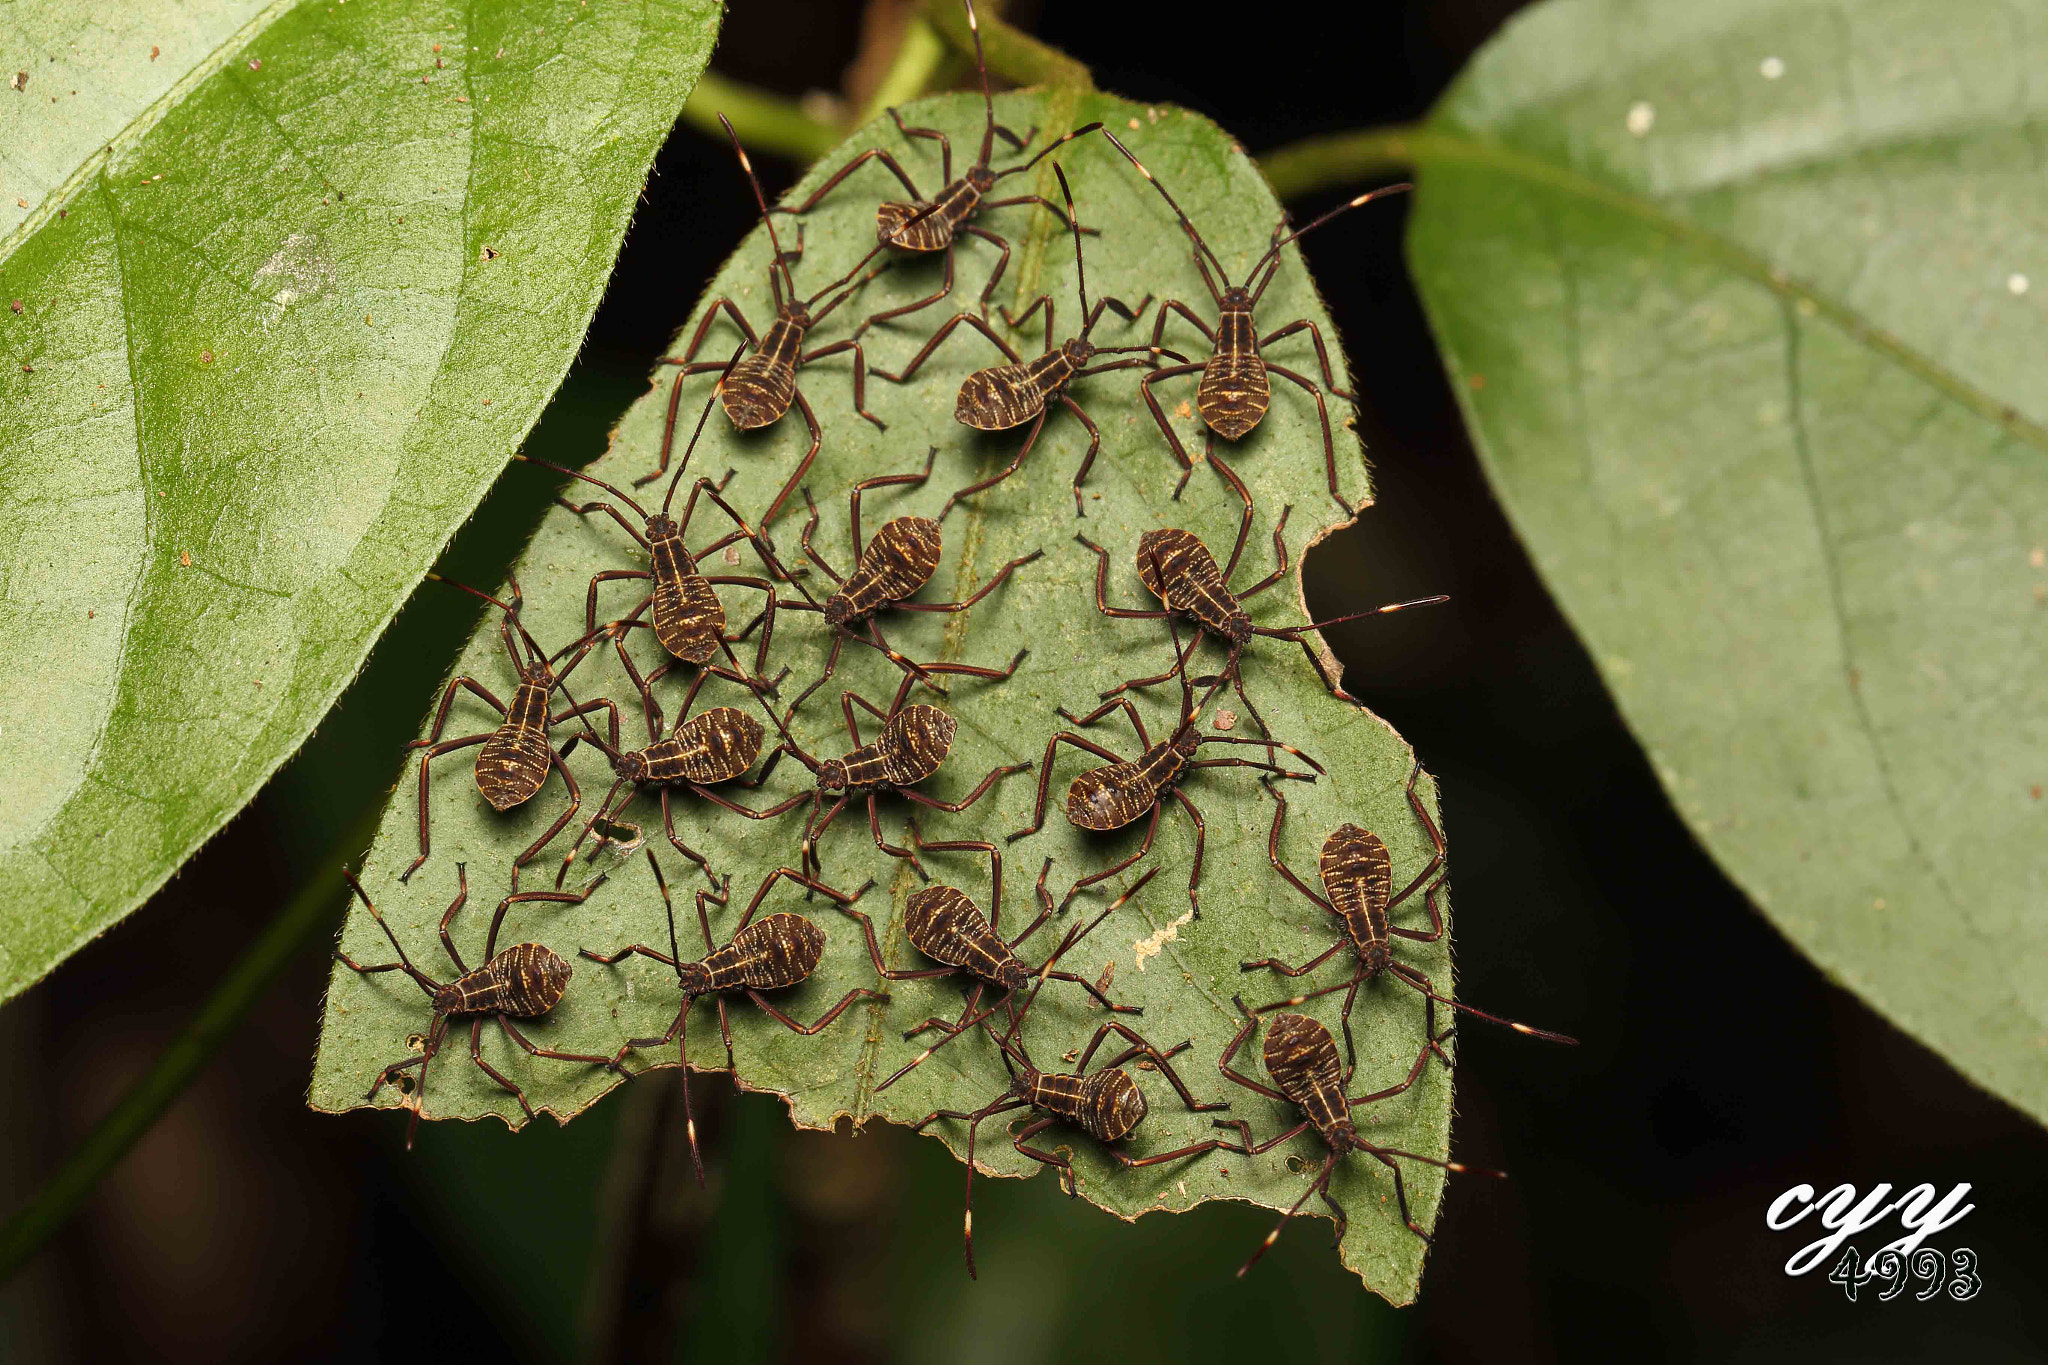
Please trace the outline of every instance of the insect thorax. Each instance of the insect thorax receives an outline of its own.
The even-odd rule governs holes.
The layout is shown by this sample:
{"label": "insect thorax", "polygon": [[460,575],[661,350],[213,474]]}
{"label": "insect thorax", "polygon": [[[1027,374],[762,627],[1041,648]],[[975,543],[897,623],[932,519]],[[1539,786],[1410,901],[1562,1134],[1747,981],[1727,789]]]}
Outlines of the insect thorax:
{"label": "insect thorax", "polygon": [[515,691],[502,728],[537,731],[544,731],[548,724],[548,711],[553,679],[542,670],[540,676],[522,680]]}

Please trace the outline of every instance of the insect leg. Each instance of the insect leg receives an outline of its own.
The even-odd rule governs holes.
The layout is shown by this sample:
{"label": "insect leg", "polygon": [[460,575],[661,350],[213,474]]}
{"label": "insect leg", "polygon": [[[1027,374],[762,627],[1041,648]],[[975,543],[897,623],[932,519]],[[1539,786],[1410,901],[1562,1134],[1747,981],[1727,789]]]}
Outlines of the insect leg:
{"label": "insect leg", "polygon": [[1061,902],[1060,907],[1062,914],[1083,889],[1117,874],[1141,860],[1152,848],[1159,822],[1161,808],[1156,799],[1151,808],[1145,834],[1139,848],[1129,856],[1108,868],[1085,876],[1075,882]]}
{"label": "insect leg", "polygon": [[399,881],[404,884],[428,858],[430,851],[429,818],[428,811],[429,767],[432,758],[463,748],[485,743],[493,736],[490,732],[435,744],[427,748],[421,755],[418,786],[418,821],[420,841],[420,854],[400,875]]}
{"label": "insect leg", "polygon": [[941,522],[960,501],[1005,480],[1016,472],[1033,448],[1045,422],[1046,412],[1042,407],[1032,420],[1030,429],[1020,449],[1007,466],[994,475],[966,486],[954,492],[941,509],[938,518]]}
{"label": "insect leg", "polygon": [[1306,391],[1315,400],[1322,434],[1327,478],[1332,498],[1348,514],[1356,510],[1341,494],[1338,485],[1333,436],[1322,392],[1308,379],[1292,370],[1267,362],[1267,368],[1270,373],[1291,381]]}

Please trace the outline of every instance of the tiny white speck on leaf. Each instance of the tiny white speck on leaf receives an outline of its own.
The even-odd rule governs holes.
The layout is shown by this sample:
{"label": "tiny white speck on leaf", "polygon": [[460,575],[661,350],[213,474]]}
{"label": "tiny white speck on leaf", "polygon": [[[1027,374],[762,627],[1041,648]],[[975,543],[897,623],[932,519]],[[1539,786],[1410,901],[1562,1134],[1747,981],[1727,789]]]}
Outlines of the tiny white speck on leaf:
{"label": "tiny white speck on leaf", "polygon": [[2015,272],[2008,276],[2006,286],[2011,294],[2017,297],[2025,294],[2031,285],[2027,274]]}
{"label": "tiny white speck on leaf", "polygon": [[1634,136],[1640,138],[1646,136],[1652,129],[1655,119],[1655,109],[1648,101],[1636,101],[1628,110],[1625,121],[1628,131]]}
{"label": "tiny white speck on leaf", "polygon": [[1767,56],[1760,61],[1759,72],[1765,80],[1777,80],[1785,74],[1785,64],[1782,59],[1776,56]]}

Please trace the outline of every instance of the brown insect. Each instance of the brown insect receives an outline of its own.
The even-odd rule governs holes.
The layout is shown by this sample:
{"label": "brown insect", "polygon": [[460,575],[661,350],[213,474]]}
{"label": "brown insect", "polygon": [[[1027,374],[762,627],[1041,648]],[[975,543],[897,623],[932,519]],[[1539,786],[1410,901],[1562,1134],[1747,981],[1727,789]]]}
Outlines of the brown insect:
{"label": "brown insect", "polygon": [[1340,1065],[1333,1037],[1325,1026],[1305,1016],[1284,1013],[1273,1020],[1264,1044],[1263,1061],[1278,1090],[1232,1071],[1229,1063],[1257,1027],[1257,1016],[1233,999],[1246,1021],[1217,1063],[1224,1077],[1268,1098],[1297,1106],[1306,1116],[1300,1123],[1263,1143],[1253,1144],[1245,1120],[1217,1121],[1217,1126],[1238,1130],[1241,1144],[1222,1143],[1221,1148],[1248,1156],[1262,1154],[1314,1127],[1329,1149],[1322,1168],[1309,1187],[1237,1272],[1241,1278],[1277,1239],[1287,1223],[1313,1195],[1320,1195],[1336,1217],[1336,1243],[1341,1243],[1349,1224],[1346,1213],[1329,1193],[1329,1183],[1339,1160],[1350,1151],[1371,1155],[1390,1170],[1403,1223],[1426,1242],[1431,1240],[1410,1214],[1397,1156],[1449,1171],[1505,1178],[1505,1173],[1441,1160],[1374,1144],[1360,1135],[1349,1111],[1402,1092],[1415,1080],[1433,1044],[1426,1044],[1406,1083],[1367,1095],[1349,1099],[1344,1092],[1352,1074]]}
{"label": "brown insect", "polygon": [[[1077,284],[1083,319],[1079,334],[1056,346],[1053,304],[1049,295],[1041,295],[1016,318],[1001,309],[1004,322],[1014,330],[1022,327],[1042,308],[1045,314],[1045,352],[1027,362],[982,319],[965,311],[943,322],[900,373],[874,372],[895,383],[906,382],[962,322],[980,332],[1006,356],[1010,363],[974,372],[962,384],[956,400],[956,421],[977,430],[995,433],[1031,423],[1026,440],[1007,466],[993,476],[962,488],[950,496],[940,513],[941,521],[960,500],[1001,482],[1015,473],[1034,447],[1051,402],[1061,402],[1089,432],[1089,448],[1072,479],[1077,516],[1083,515],[1081,487],[1100,447],[1100,431],[1067,390],[1074,379],[1145,365],[1146,357],[1090,365],[1096,355],[1143,351],[1148,357],[1162,353],[1155,347],[1095,347],[1088,338],[1105,309],[1135,323],[1152,300],[1149,295],[1134,309],[1108,296],[1091,305],[1085,290],[1080,234],[1077,226],[1073,233],[1077,264]],[[1073,200],[1063,171],[1056,163],[1054,168],[1071,213]]]}
{"label": "brown insect", "polygon": [[1283,221],[1275,230],[1270,248],[1247,272],[1244,285],[1231,285],[1223,265],[1167,190],[1113,133],[1104,133],[1166,201],[1194,246],[1193,259],[1219,313],[1213,330],[1182,301],[1164,301],[1156,319],[1153,346],[1159,347],[1168,315],[1177,311],[1211,343],[1214,354],[1206,361],[1155,369],[1140,381],[1141,393],[1184,470],[1174,495],[1178,497],[1194,466],[1152,392],[1158,382],[1200,371],[1195,407],[1209,432],[1234,442],[1257,427],[1270,407],[1270,373],[1291,381],[1314,398],[1321,426],[1327,478],[1332,497],[1346,513],[1355,511],[1338,489],[1333,436],[1322,392],[1307,376],[1264,359],[1261,349],[1305,330],[1313,342],[1325,386],[1333,396],[1355,402],[1355,394],[1338,387],[1323,338],[1314,321],[1300,318],[1260,338],[1254,314],[1260,298],[1278,272],[1282,248],[1348,210],[1414,187],[1405,183],[1382,187],[1356,197],[1290,233]]}
{"label": "brown insect", "polygon": [[[1218,470],[1245,497],[1244,514],[1227,564],[1219,570],[1213,555],[1195,534],[1178,528],[1155,529],[1141,535],[1134,558],[1141,582],[1165,606],[1163,610],[1112,607],[1106,600],[1109,553],[1080,534],[1075,538],[1098,557],[1094,599],[1102,615],[1123,619],[1184,619],[1197,628],[1188,646],[1190,654],[1205,633],[1223,640],[1229,652],[1224,672],[1263,735],[1270,731],[1243,687],[1241,654],[1256,636],[1288,640],[1299,645],[1328,690],[1346,696],[1307,640],[1308,632],[1449,600],[1444,594],[1399,602],[1298,626],[1257,626],[1243,604],[1283,580],[1290,565],[1283,532],[1292,506],[1286,507],[1272,534],[1277,566],[1271,574],[1239,594],[1228,587],[1243,553],[1251,521],[1251,501],[1237,476],[1221,459],[1211,459]],[[1165,682],[1186,667],[1187,657],[1180,655],[1172,668],[1158,675],[1128,680],[1100,695],[1106,700],[1128,690]]]}
{"label": "brown insect", "polygon": [[937,129],[906,126],[895,107],[887,110],[904,137],[931,139],[941,146],[943,189],[928,201],[889,152],[878,148],[865,150],[839,169],[800,205],[784,212],[807,214],[848,175],[872,159],[886,167],[906,189],[911,202],[883,202],[876,211],[878,242],[912,253],[944,252],[944,272],[940,288],[929,297],[876,314],[860,325],[856,335],[879,322],[921,310],[946,298],[953,288],[955,242],[960,235],[974,236],[995,246],[1001,255],[980,296],[981,316],[986,317],[990,301],[1012,255],[1007,240],[973,221],[985,210],[1035,203],[1059,215],[1059,207],[1035,193],[990,200],[986,197],[999,181],[1028,171],[1058,146],[1102,127],[1099,122],[1087,124],[1049,143],[1027,161],[997,172],[990,167],[995,139],[999,136],[1020,153],[1035,134],[1035,128],[1022,139],[996,121],[972,0],[966,0],[967,21],[975,46],[985,103],[986,123],[978,158],[957,180],[951,174],[950,141]]}
{"label": "brown insect", "polygon": [[[1122,1065],[1140,1057],[1164,1074],[1189,1112],[1210,1112],[1229,1108],[1226,1102],[1207,1104],[1196,1101],[1168,1060],[1192,1045],[1188,1040],[1162,1052],[1121,1021],[1103,1023],[1080,1055],[1073,1073],[1042,1072],[1031,1063],[1019,1032],[1040,988],[1036,986],[1006,1032],[999,1034],[983,1020],[982,1027],[999,1048],[1012,1085],[977,1111],[937,1110],[920,1121],[912,1131],[920,1131],[943,1117],[968,1121],[966,1210],[963,1224],[969,1277],[976,1277],[972,1246],[972,1196],[978,1124],[989,1117],[1022,1107],[1039,1114],[1011,1137],[1014,1150],[1060,1172],[1062,1187],[1071,1198],[1078,1193],[1071,1157],[1063,1151],[1049,1152],[1029,1145],[1029,1140],[1061,1120],[1072,1124],[1106,1147],[1107,1154],[1126,1172],[1234,1147],[1224,1140],[1212,1139],[1141,1157],[1131,1157],[1113,1145],[1126,1140],[1148,1113],[1145,1095]],[[1132,1045],[1090,1073],[1089,1063],[1100,1046],[1113,1033]]]}
{"label": "brown insect", "polygon": [[[688,453],[672,480],[659,512],[649,514],[630,494],[592,475],[522,454],[516,458],[588,483],[630,508],[641,523],[637,528],[613,502],[589,501],[579,505],[559,496],[555,502],[579,516],[598,511],[610,516],[650,555],[649,569],[605,569],[591,579],[586,596],[586,631],[594,636],[598,632],[597,608],[600,585],[611,580],[651,581],[651,591],[620,623],[612,637],[624,658],[624,629],[649,628],[670,656],[745,684],[744,676],[719,669],[711,662],[723,645],[740,641],[760,630],[754,673],[765,673],[776,603],[773,583],[755,576],[701,574],[699,562],[742,540],[751,542],[767,563],[773,561],[758,533],[721,495],[732,471],[716,482],[700,477],[693,486],[680,518],[670,516],[672,501],[688,463]],[[727,615],[715,589],[718,585],[744,586],[764,593],[764,606],[749,624],[735,635],[726,633]],[[701,496],[731,519],[736,529],[693,553],[684,539]],[[665,663],[651,674],[641,689],[644,704],[657,721],[661,712],[650,688],[670,667]],[[702,411],[689,445],[693,450],[716,392]]]}
{"label": "brown insect", "polygon": [[[759,814],[768,819],[808,802],[810,807],[801,841],[801,866],[816,873],[822,871],[814,846],[853,798],[865,796],[871,833],[878,850],[909,861],[922,880],[930,880],[915,852],[889,844],[880,831],[878,797],[891,790],[920,805],[954,814],[969,808],[1005,776],[1030,768],[1030,763],[1002,765],[989,772],[967,796],[949,803],[914,790],[914,785],[933,775],[948,755],[958,722],[936,706],[903,704],[916,677],[907,673],[886,712],[850,689],[842,692],[842,714],[854,748],[840,758],[819,760],[798,745],[779,716],[761,702],[783,737],[781,746],[814,774],[815,790],[797,794]],[[863,743],[853,709],[856,703],[884,723],[874,743]]]}
{"label": "brown insect", "polygon": [[[1320,877],[1327,896],[1318,894],[1284,863],[1278,849],[1287,800],[1269,783],[1264,784],[1277,803],[1268,843],[1270,865],[1296,890],[1341,923],[1345,935],[1324,952],[1297,968],[1270,957],[1240,964],[1243,972],[1267,968],[1289,977],[1305,976],[1348,945],[1356,953],[1357,970],[1343,982],[1259,1008],[1259,1013],[1292,1008],[1312,999],[1342,990],[1347,992],[1341,1014],[1347,1057],[1356,1060],[1349,1019],[1360,988],[1387,974],[1421,992],[1425,999],[1425,1033],[1435,1036],[1435,1005],[1442,1003],[1461,1013],[1500,1024],[1526,1036],[1576,1046],[1576,1038],[1523,1024],[1440,996],[1425,973],[1392,957],[1392,938],[1439,942],[1446,932],[1435,899],[1445,880],[1440,874],[1446,852],[1442,836],[1414,791],[1421,768],[1419,760],[1406,779],[1406,799],[1435,851],[1426,865],[1398,894],[1392,894],[1392,858],[1380,837],[1355,825],[1343,824],[1326,839],[1320,856]],[[1419,888],[1433,927],[1426,931],[1391,925],[1391,913],[1409,900]]]}
{"label": "brown insect", "polygon": [[[808,298],[798,297],[789,265],[803,250],[784,254],[775,235],[773,219],[748,158],[731,125],[720,115],[761,211],[774,254],[768,271],[776,312],[775,321],[759,336],[729,296],[714,298],[681,358],[665,358],[662,363],[680,367],[670,393],[659,464],[655,470],[634,482],[640,486],[662,476],[667,469],[682,381],[690,375],[714,371],[724,374],[717,397],[737,430],[760,430],[781,420],[793,403],[803,415],[811,436],[810,447],[760,519],[765,529],[806,474],[822,445],[822,426],[797,383],[798,369],[823,358],[850,350],[853,356],[854,410],[882,430],[886,424],[865,409],[864,384],[867,367],[861,345],[852,337],[805,352],[806,336],[851,296],[866,279],[855,279],[886,246],[879,244],[847,273]],[[721,311],[734,321],[752,352],[733,362],[695,362],[695,356]]]}
{"label": "brown insect", "polygon": [[[747,712],[728,706],[717,706],[695,715],[689,714],[707,672],[699,674],[686,695],[677,722],[666,738],[661,737],[658,718],[648,714],[650,742],[643,750],[624,750],[608,743],[591,727],[586,737],[606,755],[615,773],[614,783],[565,856],[554,883],[560,888],[580,847],[601,823],[618,826],[616,801],[624,788],[637,785],[652,786],[658,790],[664,831],[677,851],[700,867],[715,888],[719,881],[705,857],[682,840],[673,825],[672,792],[680,787],[717,806],[754,820],[769,818],[710,788],[725,783],[757,789],[769,776],[782,751],[778,748],[760,774],[752,779],[744,777],[760,754],[765,728]],[[642,834],[637,826],[623,826],[633,831],[627,845],[637,844]],[[628,674],[644,686],[627,657]],[[599,835],[599,851],[612,836]]]}
{"label": "brown insect", "polygon": [[915,663],[893,649],[883,637],[873,617],[887,608],[916,612],[955,613],[968,611],[1002,584],[1013,571],[1043,556],[1042,549],[1011,560],[966,600],[940,603],[905,601],[929,582],[941,562],[942,533],[937,520],[914,516],[898,517],[882,525],[872,540],[863,540],[860,501],[863,490],[901,484],[920,485],[928,480],[937,451],[932,446],[922,473],[877,476],[855,484],[850,494],[850,536],[858,557],[852,571],[843,578],[814,548],[811,540],[821,516],[805,489],[810,515],[799,540],[806,556],[838,586],[821,605],[795,576],[781,574],[805,597],[803,602],[780,601],[784,609],[819,611],[835,633],[824,671],[789,707],[784,721],[793,720],[803,701],[833,676],[843,643],[848,637],[872,645],[909,674],[927,681],[932,674],[965,675],[1000,681],[1010,677],[1029,650],[1021,648],[1003,670],[957,663]]}
{"label": "brown insect", "polygon": [[[429,574],[500,608],[502,645],[519,681],[509,706],[471,676],[456,676],[446,687],[428,737],[409,742],[408,747],[422,749],[418,785],[419,856],[399,876],[403,883],[428,859],[430,851],[428,800],[430,763],[434,758],[467,747],[483,745],[473,768],[477,788],[496,811],[503,813],[533,797],[541,789],[551,768],[560,772],[570,794],[570,806],[513,862],[513,884],[516,889],[519,871],[569,823],[580,806],[580,791],[572,774],[548,738],[550,728],[603,709],[609,712],[610,731],[617,740],[618,706],[606,698],[577,705],[557,715],[548,710],[553,692],[563,687],[568,676],[596,644],[595,636],[576,641],[574,657],[558,671],[518,621],[523,600],[515,579],[511,604],[463,584]],[[505,718],[495,730],[444,741],[440,739],[458,690],[468,690]]]}
{"label": "brown insect", "polygon": [[797,1034],[815,1036],[858,1000],[889,1001],[888,993],[855,987],[811,1025],[802,1025],[774,1006],[761,992],[791,988],[808,980],[820,963],[827,939],[814,923],[798,915],[778,911],[757,921],[753,918],[772,886],[786,877],[845,906],[856,902],[873,884],[872,879],[850,897],[784,866],[766,876],[726,945],[716,945],[709,928],[707,902],[724,907],[729,903],[729,877],[724,891],[696,891],[696,907],[707,955],[695,962],[681,959],[670,892],[652,848],[646,853],[664,902],[670,946],[668,955],[638,942],[605,956],[583,948],[583,957],[610,966],[635,953],[673,968],[682,996],[675,1020],[663,1036],[628,1040],[608,1063],[618,1069],[629,1051],[677,1044],[684,1094],[687,1131],[700,1185],[705,1178],[689,1104],[686,1019],[692,1005],[703,996],[714,997],[729,1070],[734,1066],[732,1041],[726,1009],[726,994],[743,993],[762,1011]]}
{"label": "brown insect", "polygon": [[[1004,940],[999,933],[1002,880],[1002,857],[996,845],[982,839],[923,843],[914,820],[909,824],[913,843],[919,851],[980,851],[990,858],[991,905],[987,918],[965,893],[949,885],[928,886],[910,895],[903,910],[907,936],[920,952],[946,966],[905,971],[891,970],[883,961],[871,921],[864,913],[842,907],[842,911],[862,924],[871,961],[879,975],[888,980],[922,980],[964,973],[975,980],[958,1021],[930,1018],[903,1034],[906,1041],[936,1028],[945,1036],[876,1086],[877,1095],[997,1009],[1014,1006],[1015,995],[1037,978],[1075,983],[1111,1012],[1140,1014],[1143,1008],[1114,1004],[1099,987],[1076,973],[1052,970],[1069,950],[1145,885],[1157,869],[1149,871],[1091,922],[1075,926],[1038,968],[1028,967],[1015,951],[1054,913],[1046,882],[1052,860],[1047,857],[1036,884],[1041,913],[1012,939]],[[996,986],[1004,993],[989,1009],[976,1014],[985,984]]]}
{"label": "brown insect", "polygon": [[1059,731],[1046,743],[1032,822],[1008,837],[1013,842],[1042,828],[1055,748],[1063,742],[1109,761],[1106,765],[1083,772],[1072,781],[1065,800],[1066,817],[1078,828],[1104,832],[1120,829],[1149,815],[1141,847],[1111,867],[1078,879],[1060,904],[1063,911],[1085,887],[1111,877],[1143,858],[1153,845],[1166,797],[1174,797],[1194,825],[1195,849],[1188,893],[1193,913],[1199,918],[1199,892],[1206,828],[1197,808],[1179,786],[1194,768],[1250,767],[1295,780],[1314,781],[1314,776],[1247,759],[1196,757],[1201,744],[1268,744],[1299,757],[1320,775],[1322,767],[1298,749],[1272,741],[1200,733],[1198,718],[1223,680],[1215,679],[1199,704],[1194,699],[1192,685],[1182,672],[1183,704],[1180,723],[1172,733],[1155,744],[1131,700],[1118,697],[1079,719],[1060,707],[1057,714],[1077,726],[1088,726],[1120,708],[1134,726],[1143,753],[1130,761],[1071,731]]}
{"label": "brown insect", "polygon": [[406,1144],[411,1149],[424,1103],[428,1065],[440,1051],[451,1019],[468,1018],[471,1023],[470,1055],[477,1066],[515,1097],[529,1120],[534,1112],[520,1087],[481,1056],[481,1029],[486,1019],[494,1019],[505,1036],[531,1056],[608,1066],[610,1058],[540,1048],[527,1039],[511,1020],[540,1018],[561,1001],[573,971],[569,964],[543,945],[527,942],[496,951],[497,921],[493,924],[482,965],[468,969],[451,936],[450,925],[467,900],[466,866],[458,863],[459,892],[440,920],[440,938],[459,975],[444,985],[414,966],[390,926],[385,922],[353,873],[343,869],[344,877],[398,954],[397,962],[364,966],[337,948],[335,959],[358,973],[368,975],[397,970],[412,978],[432,1001],[433,1019],[419,1054],[383,1068],[365,1096],[372,1101],[387,1082],[397,1082],[400,1073],[418,1067],[418,1082],[412,1089]]}

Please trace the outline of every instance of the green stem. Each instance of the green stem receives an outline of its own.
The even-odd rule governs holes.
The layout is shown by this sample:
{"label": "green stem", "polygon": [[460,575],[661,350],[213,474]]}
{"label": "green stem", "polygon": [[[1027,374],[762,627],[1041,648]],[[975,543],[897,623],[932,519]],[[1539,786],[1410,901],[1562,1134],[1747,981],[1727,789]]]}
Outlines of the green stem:
{"label": "green stem", "polygon": [[[342,859],[331,858],[248,949],[153,1068],[120,1100],[42,1190],[0,1230],[0,1283],[5,1283],[64,1225],[86,1197],[202,1069],[225,1038],[245,1016],[284,967],[333,923],[332,910],[342,890],[332,872]],[[363,848],[374,834],[374,823],[366,820],[336,847],[343,849]]]}
{"label": "green stem", "polygon": [[1415,125],[1401,125],[1307,139],[1279,148],[1258,158],[1256,162],[1278,198],[1288,200],[1386,171],[1408,167],[1424,160],[1439,138]]}
{"label": "green stem", "polygon": [[[979,17],[982,42],[990,72],[1019,85],[1044,85],[1094,90],[1091,71],[1082,62],[1020,30],[992,12]],[[953,0],[925,0],[924,17],[955,48],[972,58],[974,46],[962,8]]]}
{"label": "green stem", "polygon": [[744,144],[751,149],[779,154],[800,162],[814,161],[840,142],[841,131],[808,115],[793,101],[706,71],[683,109],[683,120],[720,141],[725,136],[716,116],[723,112]]}
{"label": "green stem", "polygon": [[907,20],[904,32],[887,71],[854,122],[855,127],[863,126],[890,107],[900,105],[923,94],[932,84],[946,58],[947,49],[943,41],[921,15],[912,13]]}

